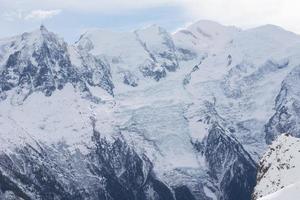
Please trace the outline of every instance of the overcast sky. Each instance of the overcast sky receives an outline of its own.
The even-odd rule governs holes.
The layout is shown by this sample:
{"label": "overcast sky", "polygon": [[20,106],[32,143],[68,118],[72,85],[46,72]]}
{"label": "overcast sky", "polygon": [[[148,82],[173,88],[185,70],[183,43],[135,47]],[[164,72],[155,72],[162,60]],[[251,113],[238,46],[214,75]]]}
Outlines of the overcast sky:
{"label": "overcast sky", "polygon": [[213,20],[226,25],[234,25],[243,28],[249,28],[266,24],[273,24],[278,25],[286,29],[300,34],[300,0],[0,0],[0,37],[4,37],[17,34],[35,29],[42,23],[50,30],[59,34],[72,43],[79,37],[81,33],[90,28],[97,28],[109,29],[119,31],[126,31],[154,24],[160,25],[172,31],[185,26],[190,23],[203,19]]}

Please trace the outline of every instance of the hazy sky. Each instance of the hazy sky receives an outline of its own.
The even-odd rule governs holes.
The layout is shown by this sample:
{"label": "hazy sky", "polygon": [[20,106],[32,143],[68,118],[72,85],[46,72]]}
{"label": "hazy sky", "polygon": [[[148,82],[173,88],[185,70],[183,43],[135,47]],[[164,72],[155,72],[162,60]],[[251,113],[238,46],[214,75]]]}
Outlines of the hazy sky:
{"label": "hazy sky", "polygon": [[42,23],[49,29],[59,34],[69,41],[75,41],[79,36],[83,32],[87,29],[95,27],[120,31],[127,31],[153,24],[157,24],[166,28],[170,31],[173,31],[195,21],[202,19],[207,19],[216,21],[226,25],[234,25],[243,28],[248,28],[266,24],[275,24],[289,30],[300,34],[300,0],[0,0],[0,37],[3,37],[17,34],[35,29]]}

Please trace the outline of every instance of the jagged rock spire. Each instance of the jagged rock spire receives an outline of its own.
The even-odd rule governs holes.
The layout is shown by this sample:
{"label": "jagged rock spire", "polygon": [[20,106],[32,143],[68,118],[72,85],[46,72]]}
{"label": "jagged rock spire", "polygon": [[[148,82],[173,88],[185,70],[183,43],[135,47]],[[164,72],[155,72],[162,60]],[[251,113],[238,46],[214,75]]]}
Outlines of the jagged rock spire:
{"label": "jagged rock spire", "polygon": [[40,27],[41,31],[43,29],[45,29],[45,28],[44,24],[41,24]]}
{"label": "jagged rock spire", "polygon": [[46,31],[44,32],[48,32],[48,31],[44,24],[41,24],[40,27],[40,31],[42,32]]}

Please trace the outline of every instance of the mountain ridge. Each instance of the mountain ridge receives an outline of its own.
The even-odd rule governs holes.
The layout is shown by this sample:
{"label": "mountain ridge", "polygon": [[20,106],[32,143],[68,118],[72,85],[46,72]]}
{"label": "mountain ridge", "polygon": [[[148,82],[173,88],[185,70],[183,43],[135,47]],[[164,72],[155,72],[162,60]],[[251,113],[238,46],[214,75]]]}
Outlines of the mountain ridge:
{"label": "mountain ridge", "polygon": [[[123,195],[124,199],[181,199],[187,196],[191,199],[226,200],[250,199],[255,185],[258,161],[267,148],[267,142],[271,142],[285,130],[298,130],[297,87],[298,76],[297,71],[300,58],[297,54],[297,43],[300,38],[281,29],[266,27],[244,31],[233,27],[228,27],[204,21],[201,26],[209,24],[207,30],[203,26],[199,32],[199,23],[179,34],[171,34],[162,28],[156,26],[127,33],[87,32],[73,45],[68,44],[42,27],[37,31],[47,35],[46,40],[23,41],[19,41],[14,37],[6,42],[0,42],[1,121],[0,125],[4,131],[0,133],[0,139],[4,145],[1,154],[7,162],[0,163],[0,198],[13,195],[17,198],[29,199],[66,198],[96,199],[100,197],[108,200],[121,198],[113,188],[120,188],[120,192],[127,192],[129,196]],[[72,183],[72,187],[59,194],[40,177],[49,177],[57,187],[62,187],[67,183]],[[81,188],[77,181],[82,179],[83,172],[104,181],[95,184],[91,178],[87,183],[87,188]],[[71,160],[51,159],[61,153]],[[34,165],[46,166],[42,172],[35,171]],[[69,173],[68,169],[75,173],[69,177],[59,178],[63,174]],[[58,166],[62,173],[57,173],[49,166]],[[23,37],[36,36],[27,32]],[[270,36],[270,30],[275,33],[278,37]],[[6,163],[11,163],[12,169],[7,168]],[[94,193],[97,187],[102,194]],[[13,48],[16,44],[20,46],[20,50]],[[84,162],[78,161],[78,155]],[[14,185],[8,188],[4,185]]]}

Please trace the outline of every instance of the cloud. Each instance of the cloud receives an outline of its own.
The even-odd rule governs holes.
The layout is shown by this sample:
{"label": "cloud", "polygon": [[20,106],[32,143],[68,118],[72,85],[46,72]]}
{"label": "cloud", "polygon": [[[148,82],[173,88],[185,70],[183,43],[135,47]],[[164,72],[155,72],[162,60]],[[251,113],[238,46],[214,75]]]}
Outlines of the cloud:
{"label": "cloud", "polygon": [[55,10],[34,10],[30,12],[30,13],[25,16],[24,17],[25,20],[30,20],[34,19],[39,20],[43,20],[49,18],[51,18],[61,13],[61,10],[57,9]]}
{"label": "cloud", "polygon": [[58,4],[61,9],[69,11],[82,12],[89,12],[114,13],[133,10],[136,9],[140,9],[153,7],[157,7],[167,5],[173,5],[178,3],[183,0],[62,0],[18,0],[0,0],[1,9],[8,10],[18,9],[29,10],[33,10],[44,9],[48,10],[57,9],[56,7]]}
{"label": "cloud", "polygon": [[300,26],[298,25],[300,20],[300,15],[299,11],[300,5],[300,0],[183,0],[179,3],[185,8],[186,14],[189,18],[194,20],[201,19],[208,19],[217,21],[223,24],[231,25],[235,25],[244,28],[248,28],[266,24],[273,24],[278,25],[284,28],[295,32],[300,33]]}
{"label": "cloud", "polygon": [[25,20],[43,20],[48,19],[60,14],[62,10],[58,9],[52,10],[41,10],[41,9],[29,11],[26,12],[26,11],[20,9],[16,10],[7,12],[4,12],[2,15],[3,18],[8,21]]}

